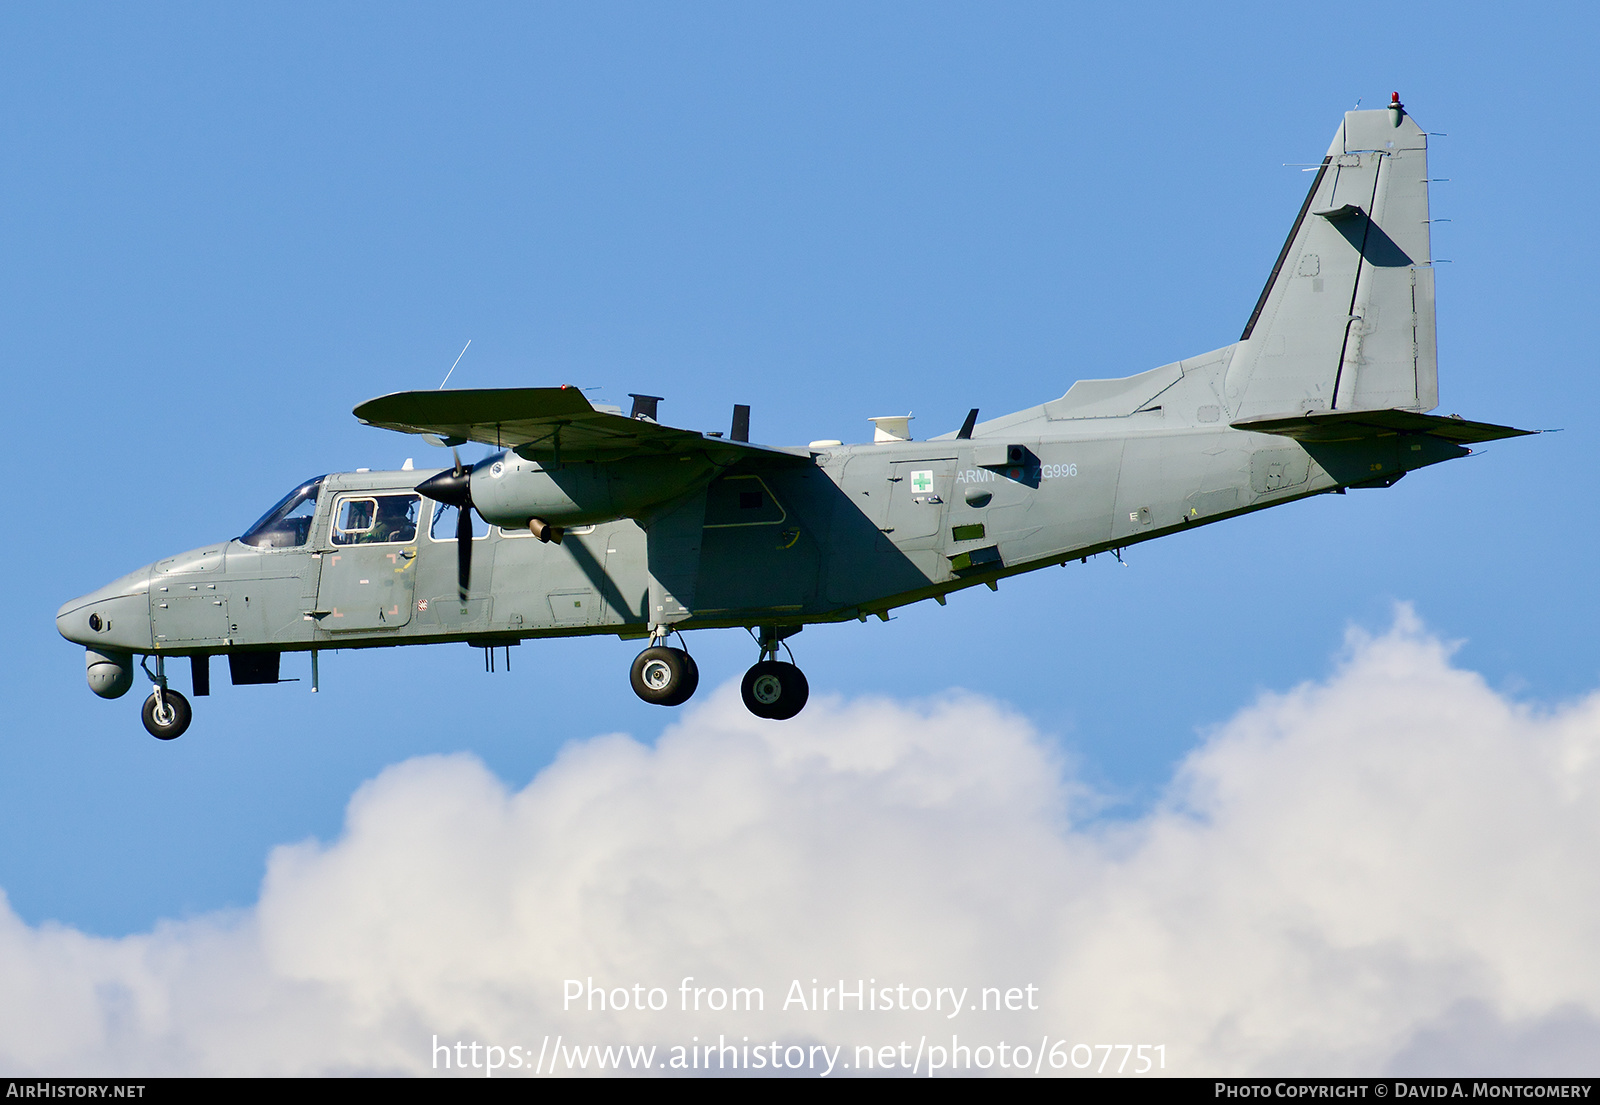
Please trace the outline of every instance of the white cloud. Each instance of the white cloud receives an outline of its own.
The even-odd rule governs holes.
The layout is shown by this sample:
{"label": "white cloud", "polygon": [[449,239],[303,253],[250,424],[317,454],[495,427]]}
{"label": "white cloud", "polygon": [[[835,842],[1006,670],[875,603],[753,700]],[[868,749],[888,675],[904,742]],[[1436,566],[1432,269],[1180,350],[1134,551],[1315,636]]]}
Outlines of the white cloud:
{"label": "white cloud", "polygon": [[[1136,823],[1109,828],[1074,821],[1094,801],[1030,724],[989,700],[959,694],[928,704],[820,699],[789,724],[755,721],[725,686],[648,748],[620,735],[576,741],[526,788],[513,793],[470,757],[420,758],[390,768],[355,793],[341,839],[276,849],[257,906],[116,940],[24,924],[0,901],[0,1068],[19,1073],[295,1073],[430,1071],[432,1036],[538,1049],[546,1034],[575,1043],[734,1041],[843,1044],[847,1064],[857,1044],[1050,1041],[1164,1044],[1169,1073],[1590,1072],[1600,1039],[1600,695],[1544,712],[1499,696],[1403,612],[1388,635],[1351,638],[1348,657],[1328,680],[1264,698],[1210,735],[1180,770],[1167,801]],[[1037,986],[1038,1012],[805,1012],[779,1009],[791,981],[965,988]],[[603,987],[660,986],[671,998],[663,1013],[562,1011],[563,980],[591,977]],[[681,977],[707,987],[762,986],[765,1012],[677,1012]]]}

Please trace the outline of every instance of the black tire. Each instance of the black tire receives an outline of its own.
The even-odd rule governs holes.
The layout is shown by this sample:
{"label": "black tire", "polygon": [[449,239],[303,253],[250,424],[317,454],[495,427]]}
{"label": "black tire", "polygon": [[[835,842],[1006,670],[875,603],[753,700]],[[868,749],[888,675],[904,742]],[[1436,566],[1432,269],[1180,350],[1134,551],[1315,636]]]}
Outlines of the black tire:
{"label": "black tire", "polygon": [[760,661],[748,670],[741,683],[741,694],[746,707],[757,717],[775,720],[787,720],[797,715],[806,705],[809,695],[808,682],[799,668],[793,664],[780,661]]}
{"label": "black tire", "polygon": [[174,690],[168,689],[164,694],[168,716],[160,719],[157,715],[157,696],[153,692],[143,705],[142,718],[144,726],[151,735],[162,740],[172,740],[182,735],[190,725],[192,718],[192,710],[186,698]]}
{"label": "black tire", "polygon": [[697,664],[689,653],[683,650],[673,650],[680,654],[684,665],[683,686],[677,698],[668,704],[674,706],[679,705],[689,700],[697,690],[700,677]]}
{"label": "black tire", "polygon": [[677,706],[687,701],[697,689],[699,678],[698,667],[688,653],[681,649],[659,646],[653,646],[641,652],[632,665],[630,679],[634,691],[645,702],[666,706]]}

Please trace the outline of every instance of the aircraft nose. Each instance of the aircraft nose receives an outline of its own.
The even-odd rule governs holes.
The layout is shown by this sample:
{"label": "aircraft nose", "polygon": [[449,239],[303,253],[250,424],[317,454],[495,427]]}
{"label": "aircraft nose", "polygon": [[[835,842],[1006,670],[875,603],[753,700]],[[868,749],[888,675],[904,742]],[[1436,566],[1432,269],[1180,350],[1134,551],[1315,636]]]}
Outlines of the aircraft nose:
{"label": "aircraft nose", "polygon": [[56,617],[56,624],[59,634],[69,641],[86,645],[90,643],[89,636],[90,631],[86,623],[86,617],[79,613],[89,602],[88,595],[71,600],[61,606]]}
{"label": "aircraft nose", "polygon": [[69,601],[60,607],[56,616],[57,631],[66,640],[89,647],[107,647],[129,650],[148,650],[150,646],[150,631],[148,597],[150,570],[146,567],[94,591]]}
{"label": "aircraft nose", "polygon": [[67,640],[87,646],[103,643],[109,617],[102,609],[114,595],[107,594],[108,588],[102,588],[64,603],[56,615],[57,631]]}

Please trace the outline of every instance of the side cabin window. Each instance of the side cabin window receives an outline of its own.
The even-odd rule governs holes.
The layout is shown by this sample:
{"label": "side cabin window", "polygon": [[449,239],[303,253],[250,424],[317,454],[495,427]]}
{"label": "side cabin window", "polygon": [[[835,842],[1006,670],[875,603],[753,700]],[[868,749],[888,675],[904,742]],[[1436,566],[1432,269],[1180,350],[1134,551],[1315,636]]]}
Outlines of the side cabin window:
{"label": "side cabin window", "polygon": [[401,543],[415,541],[421,498],[414,494],[352,496],[341,500],[336,511],[332,539],[333,545],[347,545],[368,543]]}
{"label": "side cabin window", "polygon": [[[433,515],[429,530],[430,538],[435,541],[455,541],[457,537],[459,511],[457,507],[435,502],[433,508]],[[480,518],[474,510],[472,515],[473,535],[474,540],[487,537],[489,533],[489,525]]]}
{"label": "side cabin window", "polygon": [[[529,528],[509,528],[496,526],[496,529],[500,537],[510,539],[534,537]],[[595,532],[598,527],[594,523],[580,526],[564,528],[564,536],[571,537],[587,536]]]}
{"label": "side cabin window", "polygon": [[777,525],[785,520],[786,512],[763,481],[755,475],[721,477],[708,486],[705,522],[706,528],[721,528],[754,525]]}

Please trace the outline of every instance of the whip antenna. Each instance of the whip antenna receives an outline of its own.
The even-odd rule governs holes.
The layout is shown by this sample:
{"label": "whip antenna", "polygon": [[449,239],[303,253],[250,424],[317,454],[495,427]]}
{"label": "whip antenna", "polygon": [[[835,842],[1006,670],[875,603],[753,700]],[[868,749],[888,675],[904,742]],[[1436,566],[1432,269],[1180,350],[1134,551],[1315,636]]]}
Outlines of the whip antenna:
{"label": "whip antenna", "polygon": [[438,390],[442,390],[456,367],[464,355],[467,349],[470,345],[472,339],[469,339],[447,373],[446,376],[439,386]]}

